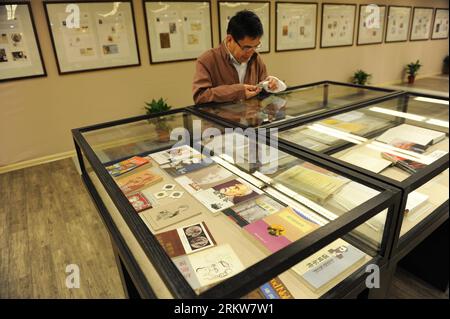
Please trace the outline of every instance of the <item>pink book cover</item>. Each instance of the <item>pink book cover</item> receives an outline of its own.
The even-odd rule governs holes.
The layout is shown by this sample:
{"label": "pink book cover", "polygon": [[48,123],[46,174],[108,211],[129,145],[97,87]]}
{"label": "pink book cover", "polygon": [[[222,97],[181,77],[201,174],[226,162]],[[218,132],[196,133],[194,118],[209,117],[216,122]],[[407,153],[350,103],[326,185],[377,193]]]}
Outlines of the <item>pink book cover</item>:
{"label": "pink book cover", "polygon": [[283,236],[279,236],[271,235],[268,230],[269,226],[264,220],[258,220],[244,227],[245,230],[251,234],[256,238],[265,246],[272,252],[275,252],[289,245],[292,242]]}

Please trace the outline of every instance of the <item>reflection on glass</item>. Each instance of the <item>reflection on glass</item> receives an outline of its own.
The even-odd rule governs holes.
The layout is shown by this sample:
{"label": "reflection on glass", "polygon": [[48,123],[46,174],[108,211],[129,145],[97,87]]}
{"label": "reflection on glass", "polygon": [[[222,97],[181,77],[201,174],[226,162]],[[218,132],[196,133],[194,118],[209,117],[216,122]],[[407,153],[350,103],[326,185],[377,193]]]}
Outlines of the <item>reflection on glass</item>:
{"label": "reflection on glass", "polygon": [[215,115],[221,118],[247,126],[252,127],[256,127],[297,117],[319,113],[342,107],[353,103],[365,101],[369,99],[379,97],[387,94],[386,92],[335,84],[321,84],[303,88],[295,89],[276,94],[264,95],[264,94],[249,100],[246,100],[235,103],[230,103],[213,106],[201,107],[201,110]]}
{"label": "reflection on glass", "polygon": [[403,180],[434,162],[448,152],[448,107],[441,104],[427,102],[411,98],[399,97],[387,101],[353,111],[329,117],[307,125],[298,127],[279,133],[279,137],[297,145],[328,154],[341,160],[354,165],[399,181]]}
{"label": "reflection on glass", "polygon": [[[301,126],[279,133],[279,137],[291,143],[326,154],[358,167],[384,176],[396,181],[403,181],[412,175],[416,174],[442,157],[448,154],[449,149],[448,134],[449,124],[448,120],[449,114],[448,104],[437,99],[421,98],[414,98],[407,95],[392,99],[367,107],[326,118],[307,125]],[[448,200],[448,168],[446,171],[409,194],[400,235],[404,235]],[[372,219],[364,224],[379,234],[382,217]],[[364,194],[350,188],[351,183],[345,185],[343,189],[349,188],[348,198],[363,198]],[[333,198],[339,198],[339,205],[345,205],[347,198],[340,198],[339,194],[335,194]],[[371,233],[367,229],[366,234]]]}

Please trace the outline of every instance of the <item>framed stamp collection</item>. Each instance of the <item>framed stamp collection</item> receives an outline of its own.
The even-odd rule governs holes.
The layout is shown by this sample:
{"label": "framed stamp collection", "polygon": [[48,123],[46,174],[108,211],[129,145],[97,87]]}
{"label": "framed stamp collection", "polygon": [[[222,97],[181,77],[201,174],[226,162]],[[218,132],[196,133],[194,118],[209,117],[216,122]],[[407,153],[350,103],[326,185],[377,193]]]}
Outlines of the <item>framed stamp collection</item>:
{"label": "framed stamp collection", "polygon": [[221,1],[218,1],[219,32],[220,36],[220,43],[225,39],[228,23],[232,16],[233,16],[238,12],[245,9],[252,11],[257,14],[261,21],[264,30],[264,34],[261,39],[261,44],[262,46],[259,52],[264,53],[270,52],[270,1],[239,2],[233,2],[229,1],[225,2]]}
{"label": "framed stamp collection", "polygon": [[276,51],[282,51],[308,49],[312,49],[316,47],[317,22],[318,8],[318,3],[280,3],[276,2]]}
{"label": "framed stamp collection", "polygon": [[140,65],[139,53],[133,11],[133,6],[131,1],[116,2],[110,1],[100,2],[44,2],[48,24],[60,74],[103,69]]}
{"label": "framed stamp collection", "polygon": [[387,28],[386,33],[385,42],[402,42],[407,41],[410,22],[411,12],[412,11],[411,7],[389,6],[387,20]]}
{"label": "framed stamp collection", "polygon": [[0,81],[45,76],[46,72],[36,32],[30,5],[29,3],[22,3],[20,4],[10,4],[0,5]]}
{"label": "framed stamp collection", "polygon": [[386,6],[368,5],[360,5],[359,10],[359,20],[357,41],[357,45],[374,44],[378,44],[382,43],[385,26]]}
{"label": "framed stamp collection", "polygon": [[429,39],[432,25],[433,12],[433,8],[423,8],[415,7],[413,11],[413,17],[411,30],[410,35],[410,41],[427,40]]}
{"label": "framed stamp collection", "polygon": [[322,6],[322,17],[321,40],[321,47],[324,48],[328,47],[349,46],[353,45],[353,40],[356,10],[356,4],[332,4],[324,3]]}
{"label": "framed stamp collection", "polygon": [[437,8],[435,13],[435,17],[433,25],[432,38],[433,40],[440,39],[448,39],[449,31],[449,10],[447,9],[441,9]]}
{"label": "framed stamp collection", "polygon": [[151,63],[187,60],[194,60],[202,53],[212,47],[211,14],[210,2],[201,1],[163,2],[157,1],[145,1],[145,18],[147,29],[147,40],[149,44]]}
{"label": "framed stamp collection", "polygon": [[[276,52],[316,49],[319,40],[319,48],[327,48],[400,42],[448,39],[449,29],[449,8],[417,7],[391,5],[274,1],[275,34],[274,43]],[[136,66],[142,65],[135,21],[135,11],[132,0],[116,1],[93,0],[61,1],[42,1],[59,75],[81,72]],[[269,53],[271,49],[271,1],[216,1],[217,11],[213,20],[213,1],[166,1],[142,0],[142,5],[146,39],[150,64],[187,61],[193,61],[204,52],[221,42],[226,36],[228,22],[235,13],[244,9],[254,11],[261,20],[264,30],[259,53]],[[0,82],[12,80],[46,76],[46,70],[35,25],[30,1],[0,4]],[[214,23],[218,30],[218,39],[214,40]]]}

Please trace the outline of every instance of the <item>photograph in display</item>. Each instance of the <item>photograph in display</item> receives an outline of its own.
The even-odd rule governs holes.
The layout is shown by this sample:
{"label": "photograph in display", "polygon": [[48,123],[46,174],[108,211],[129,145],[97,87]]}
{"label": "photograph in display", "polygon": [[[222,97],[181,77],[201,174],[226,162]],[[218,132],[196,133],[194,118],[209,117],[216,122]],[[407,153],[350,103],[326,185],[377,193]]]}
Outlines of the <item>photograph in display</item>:
{"label": "photograph in display", "polygon": [[0,5],[0,81],[41,76],[45,76],[46,72],[42,57],[38,40],[36,33],[30,5],[27,3],[11,4]]}
{"label": "photograph in display", "polygon": [[322,4],[322,22],[321,43],[321,47],[351,46],[353,43],[353,39],[356,9],[356,5],[352,4],[345,5],[343,4]]}
{"label": "photograph in display", "polygon": [[387,23],[387,28],[386,33],[385,42],[396,42],[407,41],[408,34],[410,22],[411,11],[411,7],[389,6],[388,12]]}
{"label": "photograph in display", "polygon": [[163,232],[157,234],[156,237],[158,241],[170,257],[172,258],[197,252],[216,245],[216,243],[205,222],[204,222],[194,224]]}
{"label": "photograph in display", "polygon": [[145,1],[145,16],[150,55],[150,62],[155,63],[190,60],[195,59],[204,52],[212,47],[211,12],[209,1],[163,2],[159,1]]}
{"label": "photograph in display", "polygon": [[435,17],[433,25],[432,35],[432,39],[447,39],[449,34],[449,10],[447,9],[443,9],[437,8],[435,13]]}
{"label": "photograph in display", "polygon": [[317,3],[280,3],[276,2],[276,51],[307,49],[313,49],[316,45],[316,32],[318,7]]}
{"label": "photograph in display", "polygon": [[410,41],[424,40],[428,40],[430,37],[433,15],[433,8],[423,8],[415,7],[413,11],[413,17],[411,30],[410,35]]}
{"label": "photograph in display", "polygon": [[227,28],[229,20],[238,12],[244,10],[249,10],[255,13],[259,18],[263,26],[264,32],[263,36],[261,38],[261,49],[258,51],[261,53],[265,53],[270,52],[270,1],[248,2],[226,2],[218,1],[219,15],[219,19],[220,41],[224,41],[226,37],[227,33]]}
{"label": "photograph in display", "polygon": [[357,43],[358,45],[371,44],[378,44],[382,43],[385,26],[386,6],[370,5],[360,5],[359,10],[359,19],[358,30]]}
{"label": "photograph in display", "polygon": [[47,19],[60,74],[92,70],[141,65],[136,37],[132,1],[114,2],[107,2],[95,2],[45,3]]}

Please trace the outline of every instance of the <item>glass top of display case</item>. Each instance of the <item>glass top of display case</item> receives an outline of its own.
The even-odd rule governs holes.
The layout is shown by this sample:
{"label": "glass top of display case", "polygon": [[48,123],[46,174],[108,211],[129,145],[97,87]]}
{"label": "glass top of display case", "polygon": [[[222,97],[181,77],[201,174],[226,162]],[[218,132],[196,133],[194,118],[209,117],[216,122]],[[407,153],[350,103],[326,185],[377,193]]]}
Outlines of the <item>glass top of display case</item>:
{"label": "glass top of display case", "polygon": [[247,100],[236,102],[217,105],[198,105],[194,107],[201,112],[204,112],[227,122],[235,126],[248,127],[252,127],[273,126],[279,123],[294,119],[325,113],[340,108],[366,101],[383,97],[394,93],[394,91],[372,87],[362,87],[343,83],[326,81],[292,88],[280,93],[267,95],[263,95]]}
{"label": "glass top of display case", "polygon": [[300,149],[305,149],[320,153],[326,158],[383,181],[407,190],[407,198],[400,235],[406,234],[427,217],[440,209],[448,199],[449,187],[448,183],[449,119],[449,100],[406,94],[401,96],[329,117],[324,117],[317,121],[283,130],[278,135],[281,142]]}
{"label": "glass top of display case", "polygon": [[279,133],[279,138],[290,143],[311,150],[326,154],[345,162],[400,182],[417,173],[440,158],[448,153],[449,111],[448,100],[428,98],[406,94],[378,103],[374,103],[362,108],[328,117],[303,125],[284,130]]}
{"label": "glass top of display case", "polygon": [[[140,228],[139,233],[147,232],[149,237],[153,235],[176,269],[195,294],[202,296],[222,296],[222,291],[243,285],[253,285],[260,281],[259,276],[279,270],[245,294],[245,298],[268,298],[263,287],[282,287],[274,292],[281,298],[316,298],[330,292],[346,278],[364,272],[363,266],[378,256],[383,248],[385,226],[389,208],[393,206],[395,193],[384,184],[328,169],[326,164],[291,155],[264,141],[258,140],[233,132],[182,110],[167,115],[88,130],[80,133],[101,165],[87,172],[99,192],[111,194],[115,191],[103,191],[97,176],[102,173],[120,195],[107,210],[116,212],[116,220],[139,218],[133,224]],[[354,218],[368,216],[359,223],[351,224]],[[289,260],[290,264],[280,264],[280,255]],[[242,275],[249,268],[253,269],[251,275]],[[334,233],[338,229],[347,236],[339,236]],[[126,210],[120,211],[121,203],[125,203]],[[232,282],[226,287],[223,281]],[[235,291],[247,290],[241,287]],[[362,196],[355,197],[356,192]]]}

